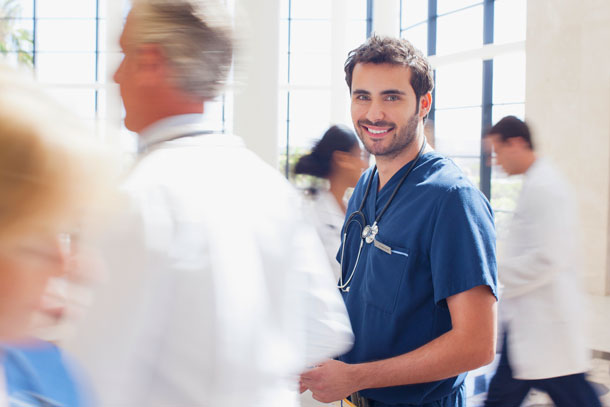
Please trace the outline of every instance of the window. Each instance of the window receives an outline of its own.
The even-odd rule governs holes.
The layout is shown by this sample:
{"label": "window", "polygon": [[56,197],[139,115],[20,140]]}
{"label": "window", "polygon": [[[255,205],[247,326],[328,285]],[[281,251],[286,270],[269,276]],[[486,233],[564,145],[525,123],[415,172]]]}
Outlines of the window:
{"label": "window", "polygon": [[469,177],[490,199],[495,211],[498,229],[501,230],[507,214],[513,211],[521,180],[516,177],[508,177],[497,167],[488,165],[490,160],[481,144],[481,138],[486,128],[506,115],[524,116],[525,88],[525,52],[524,48],[525,32],[526,0],[400,0],[401,12],[401,36],[408,39],[428,55],[435,70],[435,85],[433,107],[430,117],[433,121],[435,148],[450,157],[460,166]]}
{"label": "window", "polygon": [[480,3],[473,6],[446,14],[440,14],[437,18],[437,34],[436,55],[452,54],[468,50],[479,48],[483,45],[483,4]]}
{"label": "window", "polygon": [[424,1],[411,1],[407,2],[401,1],[401,36],[408,39],[414,46],[426,53],[428,49],[428,4]]}
{"label": "window", "polygon": [[[107,134],[125,150],[133,152],[136,146],[135,139],[120,123],[124,115],[117,90],[108,86],[112,81],[112,76],[122,57],[118,45],[118,38],[124,19],[130,10],[130,2],[126,0],[117,1],[105,0],[0,0],[0,32],[11,32],[13,36],[0,35],[0,51],[4,51],[12,63],[32,66],[37,78],[47,92],[76,115],[90,123],[100,137],[107,137],[106,126],[113,131]],[[204,117],[211,130],[226,130],[231,117],[232,94],[228,91],[207,105]],[[234,9],[234,0],[225,0],[230,11]],[[116,129],[121,129],[120,134],[116,134]],[[23,38],[18,42],[12,38]],[[4,43],[10,46],[1,48]]]}
{"label": "window", "polygon": [[499,44],[521,41],[525,41],[526,37],[526,0],[495,0],[494,5],[494,43]]}
{"label": "window", "polygon": [[343,81],[343,64],[349,51],[364,42],[370,29],[370,18],[371,0],[330,1],[326,0],[282,0],[280,24],[280,62],[279,114],[280,166],[287,177],[296,158],[311,148],[315,140],[320,138],[330,125],[340,123],[351,125],[349,110],[349,97],[347,87]]}
{"label": "window", "polygon": [[[10,32],[23,39],[18,44],[13,41],[8,50],[9,62],[28,65],[33,68],[37,78],[58,101],[84,119],[94,121],[103,111],[100,107],[100,101],[105,98],[105,76],[100,74],[105,69],[105,59],[102,55],[103,39],[105,28],[105,0],[90,1],[62,0],[6,0],[0,3],[3,24],[9,27]],[[25,53],[27,58],[18,57]],[[6,37],[1,40],[10,42]]]}

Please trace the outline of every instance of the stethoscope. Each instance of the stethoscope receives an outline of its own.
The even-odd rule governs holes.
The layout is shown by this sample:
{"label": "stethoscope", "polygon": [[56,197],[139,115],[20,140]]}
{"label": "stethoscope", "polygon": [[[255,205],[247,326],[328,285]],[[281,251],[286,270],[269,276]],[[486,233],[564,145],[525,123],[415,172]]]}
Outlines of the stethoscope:
{"label": "stethoscope", "polygon": [[[362,210],[368,197],[373,180],[377,171],[377,166],[374,167],[371,175],[368,180],[364,195],[358,210],[350,214],[345,223],[342,239],[340,264],[341,268],[341,275],[339,280],[338,287],[342,292],[349,292],[350,288],[350,284],[358,265],[364,243],[370,244],[374,242],[376,246],[391,255],[392,251],[390,247],[381,243],[376,240],[376,236],[379,232],[379,223],[382,217],[387,210],[394,198],[400,188],[421,157],[427,144],[424,136],[421,148],[417,155],[406,172],[402,177],[393,191],[388,201],[374,221],[371,225],[367,224],[366,217]],[[344,283],[343,277],[344,253],[348,229],[352,222],[356,222],[360,228],[360,242],[355,263],[347,279]],[[365,225],[363,229],[362,225]]]}

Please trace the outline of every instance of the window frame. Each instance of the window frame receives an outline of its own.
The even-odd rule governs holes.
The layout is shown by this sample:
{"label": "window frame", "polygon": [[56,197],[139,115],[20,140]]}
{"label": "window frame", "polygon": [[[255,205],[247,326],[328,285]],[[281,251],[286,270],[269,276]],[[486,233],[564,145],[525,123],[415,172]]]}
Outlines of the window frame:
{"label": "window frame", "polygon": [[[400,34],[401,38],[406,31],[418,25],[427,23],[428,27],[427,48],[428,57],[434,70],[435,83],[436,85],[436,68],[463,60],[480,59],[482,64],[481,122],[481,138],[479,174],[479,187],[486,197],[491,201],[492,170],[490,155],[483,143],[483,138],[487,129],[492,125],[493,111],[493,87],[494,57],[516,51],[525,51],[525,41],[518,41],[502,44],[494,44],[495,0],[483,0],[464,7],[441,14],[437,14],[437,0],[428,0],[428,16],[426,20],[404,27],[403,22],[404,4],[410,0],[400,0],[400,13],[399,17],[400,27]],[[477,49],[463,51],[449,55],[437,55],[437,18],[457,13],[483,5],[483,19],[482,46]],[[432,107],[428,118],[434,122],[436,111],[436,86],[432,94]],[[475,155],[469,158],[477,158]]]}

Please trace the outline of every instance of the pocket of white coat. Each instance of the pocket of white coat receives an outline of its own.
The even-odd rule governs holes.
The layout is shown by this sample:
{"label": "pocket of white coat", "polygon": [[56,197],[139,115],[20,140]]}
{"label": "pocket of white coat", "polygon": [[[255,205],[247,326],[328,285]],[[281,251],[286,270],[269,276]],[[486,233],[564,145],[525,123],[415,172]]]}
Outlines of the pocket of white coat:
{"label": "pocket of white coat", "polygon": [[363,284],[365,301],[369,304],[387,313],[393,313],[396,306],[397,297],[405,275],[411,262],[411,250],[390,245],[378,239],[378,242],[372,246],[367,260],[368,264],[366,276]]}

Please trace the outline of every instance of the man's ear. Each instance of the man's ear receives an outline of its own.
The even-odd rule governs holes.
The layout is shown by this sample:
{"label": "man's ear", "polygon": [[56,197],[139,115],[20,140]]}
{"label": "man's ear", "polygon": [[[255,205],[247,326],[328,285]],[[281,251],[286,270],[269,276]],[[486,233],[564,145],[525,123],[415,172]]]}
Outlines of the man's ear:
{"label": "man's ear", "polygon": [[421,96],[419,102],[420,103],[419,110],[419,117],[423,119],[430,112],[432,105],[432,97],[431,92],[427,92],[427,93]]}
{"label": "man's ear", "polygon": [[158,44],[144,44],[139,46],[137,53],[138,79],[143,85],[153,85],[159,83],[159,79],[166,77],[167,71],[167,65],[165,56]]}

